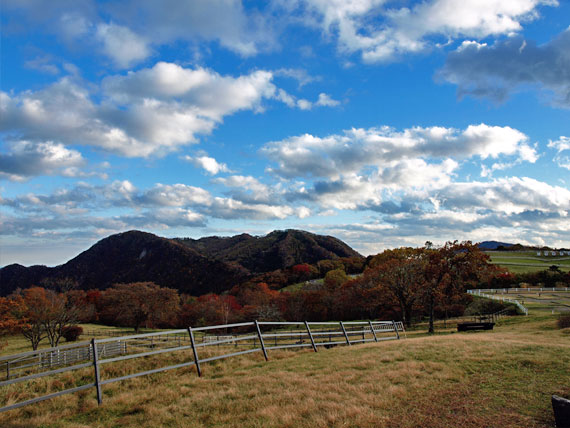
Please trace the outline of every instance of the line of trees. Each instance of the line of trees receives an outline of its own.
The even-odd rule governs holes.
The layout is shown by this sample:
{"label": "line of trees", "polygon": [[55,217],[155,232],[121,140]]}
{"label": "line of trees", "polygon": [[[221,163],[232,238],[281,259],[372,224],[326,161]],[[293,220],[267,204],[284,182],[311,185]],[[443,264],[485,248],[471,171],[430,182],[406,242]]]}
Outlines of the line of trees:
{"label": "line of trees", "polygon": [[361,275],[349,277],[343,264],[328,263],[321,266],[299,265],[290,268],[300,280],[314,278],[318,269],[326,273],[322,282],[313,281],[306,287],[294,292],[277,291],[265,282],[249,282],[235,286],[228,292],[220,295],[212,293],[197,297],[179,294],[177,290],[147,282],[116,284],[104,291],[66,289],[58,291],[36,287],[17,292],[6,298],[0,298],[0,331],[4,335],[22,332],[35,350],[41,341],[47,339],[52,346],[57,346],[66,329],[79,323],[99,323],[133,328],[137,333],[141,327],[163,328],[210,325],[255,320],[326,321],[330,320],[383,319],[401,320],[408,326],[416,319],[424,317],[429,318],[429,331],[434,332],[434,319],[462,315],[471,298],[464,292],[466,288],[488,287],[505,277],[507,273],[489,262],[488,256],[469,242],[448,242],[443,247],[435,248],[428,243],[424,248],[403,248],[386,251],[368,259],[367,267]]}

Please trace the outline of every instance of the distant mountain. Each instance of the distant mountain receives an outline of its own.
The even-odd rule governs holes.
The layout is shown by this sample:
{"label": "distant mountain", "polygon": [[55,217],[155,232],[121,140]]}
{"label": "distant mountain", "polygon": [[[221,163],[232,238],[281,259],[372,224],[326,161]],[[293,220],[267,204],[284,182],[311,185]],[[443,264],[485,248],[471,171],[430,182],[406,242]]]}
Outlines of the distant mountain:
{"label": "distant mountain", "polygon": [[63,265],[51,268],[43,266],[26,267],[15,264],[0,269],[0,295],[7,295],[18,287],[25,288],[65,279],[76,281],[81,289],[104,289],[115,283],[150,281],[193,295],[201,295],[210,292],[219,293],[258,274],[292,266],[299,263],[314,263],[322,259],[361,256],[347,245],[335,238],[296,230],[274,231],[263,238],[244,234],[228,238],[212,237],[197,239],[169,239],[138,231],[130,231],[107,237]]}
{"label": "distant mountain", "polygon": [[511,247],[516,244],[514,244],[495,241],[484,241],[476,245],[482,250],[495,250],[499,247],[502,247],[507,248]]}

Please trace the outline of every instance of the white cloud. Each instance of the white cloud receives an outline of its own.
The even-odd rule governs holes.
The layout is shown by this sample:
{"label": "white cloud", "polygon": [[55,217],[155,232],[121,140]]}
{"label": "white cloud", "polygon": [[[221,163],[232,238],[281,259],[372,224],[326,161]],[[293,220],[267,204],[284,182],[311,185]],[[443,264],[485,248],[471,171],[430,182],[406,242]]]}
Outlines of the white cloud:
{"label": "white cloud", "polygon": [[527,0],[515,1],[493,0],[435,0],[419,2],[410,7],[406,5],[401,6],[385,0],[303,0],[294,4],[303,5],[307,14],[305,21],[308,25],[319,26],[327,35],[335,34],[338,39],[339,50],[350,53],[361,52],[363,60],[368,62],[389,61],[403,54],[421,52],[438,45],[437,40],[442,39],[446,40],[465,37],[482,39],[489,36],[510,35],[520,31],[523,23],[537,18],[539,6],[557,6],[556,0]]}
{"label": "white cloud", "polygon": [[111,58],[118,67],[126,68],[148,57],[151,53],[148,43],[144,38],[134,33],[129,28],[110,23],[112,24],[99,24],[96,33],[96,37],[102,44],[102,48],[105,54]]}
{"label": "white cloud", "polygon": [[198,156],[192,157],[187,155],[182,158],[196,166],[203,169],[207,172],[212,175],[216,175],[221,172],[232,172],[225,163],[220,163],[215,160],[217,159],[207,156]]}
{"label": "white cloud", "polygon": [[[118,2],[100,3],[91,0],[81,1],[55,0],[48,2],[40,0],[6,0],[1,3],[7,13],[15,14],[23,25],[28,25],[51,34],[56,34],[68,44],[79,48],[92,47],[95,40],[97,49],[112,58],[119,67],[126,67],[148,57],[152,50],[151,46],[158,46],[181,42],[193,48],[204,42],[214,42],[242,56],[249,56],[278,47],[274,30],[276,26],[270,14],[264,15],[256,9],[246,11],[241,0],[219,0],[195,1],[163,0],[159,2],[152,0],[130,0]],[[152,34],[152,38],[145,39],[144,34]],[[91,55],[91,49],[85,50]]]}
{"label": "white cloud", "polygon": [[176,150],[181,146],[196,143],[200,135],[209,134],[226,116],[241,110],[263,111],[263,100],[276,98],[276,88],[272,81],[273,76],[270,72],[259,70],[239,77],[223,76],[214,71],[200,68],[190,70],[174,64],[159,62],[154,67],[106,78],[103,83],[104,99],[99,103],[94,101],[95,95],[80,84],[75,78],[68,76],[43,89],[12,94],[0,92],[0,131],[27,140],[50,140],[64,144],[92,145],[107,151],[131,157],[159,156]]}
{"label": "white cloud", "polygon": [[324,93],[320,93],[318,98],[316,102],[312,102],[306,99],[298,99],[294,96],[288,93],[282,89],[278,89],[275,98],[285,104],[289,107],[294,108],[298,108],[301,110],[310,110],[315,106],[319,107],[323,106],[330,107],[334,107],[339,106],[340,102],[331,98],[328,94]]}
{"label": "white cloud", "polygon": [[248,190],[253,192],[257,195],[265,195],[269,193],[269,187],[258,180],[254,177],[251,176],[234,175],[224,178],[219,178],[215,179],[215,182],[222,184],[227,187]]}
{"label": "white cloud", "polygon": [[279,76],[286,77],[294,79],[298,82],[299,88],[311,83],[322,80],[322,77],[318,76],[311,76],[305,69],[297,68],[281,68],[274,71],[274,76]]}
{"label": "white cloud", "polygon": [[556,149],[557,153],[553,160],[557,163],[559,167],[564,168],[570,170],[570,156],[561,154],[566,151],[570,151],[570,137],[560,136],[559,140],[555,141],[549,140],[548,147]]}
{"label": "white cloud", "polygon": [[341,103],[337,100],[335,100],[331,98],[328,94],[324,93],[320,93],[317,101],[314,105],[321,106],[334,107],[339,105]]}
{"label": "white cloud", "polygon": [[136,198],[136,204],[165,207],[169,206],[178,207],[182,207],[200,205],[210,205],[212,202],[212,197],[208,191],[204,189],[179,183],[172,185],[157,184],[152,188],[146,191]]}
{"label": "white cloud", "polygon": [[55,143],[50,141],[36,143],[22,140],[10,144],[10,151],[6,153],[0,153],[0,176],[13,181],[23,181],[33,176],[48,175],[59,175],[71,177],[83,177],[92,175],[81,168],[85,166],[86,162],[79,151],[68,149],[62,144]]}
{"label": "white cloud", "polygon": [[570,137],[561,136],[558,141],[557,139],[556,141],[549,140],[548,147],[556,149],[559,153],[563,151],[570,150]]}
{"label": "white cloud", "polygon": [[570,190],[559,186],[555,186],[527,177],[509,177],[494,180],[489,182],[455,182],[444,188],[438,190],[436,197],[440,202],[442,206],[455,211],[489,210],[507,214],[519,214],[527,211],[540,210],[555,213],[562,213],[570,211]]}
{"label": "white cloud", "polygon": [[485,124],[469,125],[463,132],[452,128],[434,127],[427,128],[415,127],[400,132],[388,127],[346,130],[343,134],[332,135],[322,138],[307,134],[269,143],[259,151],[279,166],[268,170],[286,178],[309,176],[336,178],[343,174],[355,173],[366,167],[386,168],[394,161],[421,158],[428,159],[454,157],[458,159],[476,157],[482,159],[515,156],[522,161],[534,162],[537,158],[536,151],[527,144],[528,138],[518,130],[508,127],[489,126]]}
{"label": "white cloud", "polygon": [[280,205],[258,204],[247,203],[229,198],[216,197],[210,206],[201,208],[203,213],[217,218],[228,219],[252,219],[257,220],[284,219],[293,215],[305,215],[304,211],[297,211],[292,207],[285,205]]}
{"label": "white cloud", "polygon": [[180,1],[176,0],[163,0],[159,2],[152,0],[132,0],[113,5],[107,8],[113,18],[120,20],[139,33],[148,33],[153,35],[153,44],[166,44],[181,40],[194,44],[198,42],[217,42],[222,46],[242,56],[248,56],[274,48],[276,43],[269,16],[265,16],[255,11],[246,11],[241,0]]}

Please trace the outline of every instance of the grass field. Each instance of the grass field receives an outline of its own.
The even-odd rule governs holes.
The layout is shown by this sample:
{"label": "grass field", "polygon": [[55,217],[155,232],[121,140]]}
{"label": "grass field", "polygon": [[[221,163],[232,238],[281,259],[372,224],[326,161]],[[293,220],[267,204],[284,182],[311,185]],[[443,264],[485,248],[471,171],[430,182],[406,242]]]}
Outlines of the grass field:
{"label": "grass field", "polygon": [[561,271],[570,271],[570,256],[537,256],[537,251],[519,251],[515,252],[505,251],[489,251],[485,253],[490,256],[492,263],[505,267],[514,273],[518,273],[535,272],[547,269],[553,265],[557,265]]}
{"label": "grass field", "polygon": [[538,290],[529,292],[516,292],[513,290],[509,290],[509,292],[504,294],[495,294],[495,296],[508,298],[517,300],[535,314],[542,313],[561,313],[565,312],[570,313],[570,292],[539,292]]}
{"label": "grass field", "polygon": [[[493,332],[457,333],[418,337],[411,335],[405,340],[321,350],[317,353],[277,351],[269,353],[270,361],[265,363],[261,354],[253,354],[204,365],[202,379],[196,376],[194,369],[181,369],[104,386],[104,404],[98,407],[92,390],[61,397],[0,415],[0,426],[7,428],[40,427],[210,427],[223,426],[256,427],[524,427],[553,427],[550,394],[570,397],[570,329],[560,330],[556,328],[556,317],[537,310],[534,315],[501,319]],[[87,381],[74,371],[49,380],[36,380],[26,388],[14,386],[0,391],[2,402],[26,399],[36,391],[54,390]],[[104,366],[102,377],[116,376],[129,370],[128,364]],[[151,365],[151,357],[138,364]]]}

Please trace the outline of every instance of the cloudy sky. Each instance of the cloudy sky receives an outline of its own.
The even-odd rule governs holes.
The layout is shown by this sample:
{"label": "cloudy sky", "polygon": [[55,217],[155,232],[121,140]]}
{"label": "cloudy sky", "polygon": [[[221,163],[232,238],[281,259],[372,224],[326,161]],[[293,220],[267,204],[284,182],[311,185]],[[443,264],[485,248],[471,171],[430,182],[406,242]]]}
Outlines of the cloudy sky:
{"label": "cloudy sky", "polygon": [[341,238],[365,255],[387,248],[451,240],[494,240],[570,247],[570,2],[553,0],[283,0],[264,1],[214,0],[127,0],[118,2],[82,0],[2,0],[1,29],[0,154],[0,266],[12,263],[53,265],[63,263],[105,236],[134,228],[169,237],[225,236],[245,232],[261,236],[274,229],[298,228]]}

